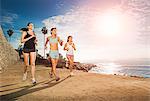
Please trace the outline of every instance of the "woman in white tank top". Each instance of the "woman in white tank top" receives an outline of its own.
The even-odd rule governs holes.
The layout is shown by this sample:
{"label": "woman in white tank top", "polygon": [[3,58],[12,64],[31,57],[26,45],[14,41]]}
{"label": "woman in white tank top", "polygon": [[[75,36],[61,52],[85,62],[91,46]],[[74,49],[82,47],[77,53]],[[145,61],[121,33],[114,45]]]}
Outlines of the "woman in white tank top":
{"label": "woman in white tank top", "polygon": [[66,52],[66,56],[69,62],[70,75],[72,76],[73,75],[73,71],[74,59],[74,50],[76,50],[75,45],[73,42],[72,37],[73,36],[68,36],[67,42],[64,47],[64,50],[68,51]]}

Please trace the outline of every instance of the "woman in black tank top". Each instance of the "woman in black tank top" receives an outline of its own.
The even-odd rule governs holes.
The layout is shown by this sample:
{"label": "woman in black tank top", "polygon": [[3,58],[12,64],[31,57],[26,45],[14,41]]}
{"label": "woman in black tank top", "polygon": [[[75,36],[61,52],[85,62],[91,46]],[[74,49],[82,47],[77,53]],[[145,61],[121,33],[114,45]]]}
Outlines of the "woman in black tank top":
{"label": "woman in black tank top", "polygon": [[36,50],[35,48],[36,40],[37,42],[35,34],[33,30],[33,25],[32,23],[28,23],[27,26],[28,31],[27,29],[27,31],[23,31],[22,33],[21,42],[24,43],[23,51],[24,59],[25,66],[24,69],[23,80],[26,80],[27,78],[27,68],[29,67],[29,63],[28,60],[30,60],[31,69],[32,81],[33,84],[36,84],[35,75],[35,66],[36,54],[35,50]]}
{"label": "woman in black tank top", "polygon": [[[23,52],[26,53],[35,52],[35,44],[36,38],[34,37],[30,39],[24,43]],[[25,39],[30,37],[31,35],[27,32],[26,36],[23,38]]]}

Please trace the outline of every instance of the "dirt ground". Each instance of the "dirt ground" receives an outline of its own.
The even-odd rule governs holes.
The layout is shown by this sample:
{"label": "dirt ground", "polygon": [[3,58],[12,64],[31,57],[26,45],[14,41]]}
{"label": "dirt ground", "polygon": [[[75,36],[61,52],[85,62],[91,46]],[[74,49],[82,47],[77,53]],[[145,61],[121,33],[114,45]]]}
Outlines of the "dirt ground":
{"label": "dirt ground", "polygon": [[31,80],[30,67],[28,70],[28,78],[26,81],[22,81],[23,69],[23,63],[19,63],[17,64],[5,69],[0,75],[0,100],[3,101],[150,101],[150,79],[148,78],[139,78],[122,76],[112,75],[105,75],[90,73],[75,70],[75,76],[71,77],[69,75],[69,70],[65,69],[57,69],[61,78],[61,80],[56,82],[54,78],[49,78],[48,72],[50,71],[50,68],[46,67],[40,65],[36,66],[36,73],[37,85],[33,86],[31,82]]}

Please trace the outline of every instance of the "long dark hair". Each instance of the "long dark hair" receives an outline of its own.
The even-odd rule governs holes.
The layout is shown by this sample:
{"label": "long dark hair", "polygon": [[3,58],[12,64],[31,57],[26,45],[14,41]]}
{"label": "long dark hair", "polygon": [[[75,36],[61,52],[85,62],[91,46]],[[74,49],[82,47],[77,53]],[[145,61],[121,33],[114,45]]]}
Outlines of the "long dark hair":
{"label": "long dark hair", "polygon": [[52,28],[51,29],[51,33],[52,35],[52,31],[57,28],[54,28],[56,27]]}
{"label": "long dark hair", "polygon": [[[20,31],[28,31],[28,28],[21,28]],[[28,22],[27,25],[28,27],[31,23],[32,25],[32,22]]]}
{"label": "long dark hair", "polygon": [[21,28],[20,31],[28,31],[28,29],[26,28]]}
{"label": "long dark hair", "polygon": [[31,23],[32,25],[32,22],[28,22],[27,25],[28,27]]}
{"label": "long dark hair", "polygon": [[67,41],[68,42],[69,42],[69,38],[73,36],[68,36]]}
{"label": "long dark hair", "polygon": [[[28,22],[27,24],[27,28],[30,24],[34,24],[32,22]],[[29,31],[28,27],[27,30],[28,31]]]}

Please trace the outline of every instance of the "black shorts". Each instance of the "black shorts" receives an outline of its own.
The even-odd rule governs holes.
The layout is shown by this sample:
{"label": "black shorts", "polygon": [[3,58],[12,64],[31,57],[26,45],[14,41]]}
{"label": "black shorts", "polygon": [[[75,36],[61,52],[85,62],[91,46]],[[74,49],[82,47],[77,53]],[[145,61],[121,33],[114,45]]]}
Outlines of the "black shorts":
{"label": "black shorts", "polygon": [[23,51],[25,53],[35,52],[35,49],[28,49],[24,48]]}

